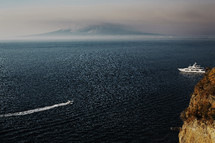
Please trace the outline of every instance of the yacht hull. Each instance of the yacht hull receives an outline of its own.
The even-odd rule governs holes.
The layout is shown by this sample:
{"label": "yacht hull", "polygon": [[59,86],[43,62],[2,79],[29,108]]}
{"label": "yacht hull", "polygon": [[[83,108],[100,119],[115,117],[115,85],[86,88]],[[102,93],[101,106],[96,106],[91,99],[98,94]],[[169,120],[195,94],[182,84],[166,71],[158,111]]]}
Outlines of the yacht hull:
{"label": "yacht hull", "polygon": [[182,72],[193,73],[205,73],[205,71],[201,71],[189,70],[182,68],[178,68],[178,70]]}

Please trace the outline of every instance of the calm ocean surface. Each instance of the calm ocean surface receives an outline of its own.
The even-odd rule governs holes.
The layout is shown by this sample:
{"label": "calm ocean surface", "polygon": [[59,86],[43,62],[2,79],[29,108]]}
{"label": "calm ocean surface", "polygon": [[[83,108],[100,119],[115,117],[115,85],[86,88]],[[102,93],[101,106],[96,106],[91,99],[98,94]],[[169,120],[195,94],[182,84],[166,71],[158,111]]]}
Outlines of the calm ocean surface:
{"label": "calm ocean surface", "polygon": [[[188,106],[190,95],[192,93],[194,86],[202,76],[198,74],[182,74],[177,71],[177,67],[185,67],[196,62],[204,67],[211,67],[215,66],[215,41],[209,40],[151,40],[147,41],[111,41],[47,42],[12,42],[0,42],[0,142],[5,143],[9,142],[24,143],[32,142],[41,143],[94,142],[103,143],[107,142],[126,143],[178,143],[178,131],[170,131],[170,127],[182,126],[182,122],[179,117],[181,112]],[[20,111],[20,114],[8,117],[3,116]],[[74,102],[71,104],[65,104],[69,100]],[[18,116],[23,114],[27,115]]]}

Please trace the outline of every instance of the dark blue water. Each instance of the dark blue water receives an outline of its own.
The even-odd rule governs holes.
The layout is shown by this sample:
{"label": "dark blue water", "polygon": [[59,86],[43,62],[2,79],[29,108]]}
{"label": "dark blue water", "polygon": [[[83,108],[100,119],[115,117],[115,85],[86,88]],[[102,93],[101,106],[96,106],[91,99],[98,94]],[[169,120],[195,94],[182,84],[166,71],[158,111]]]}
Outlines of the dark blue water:
{"label": "dark blue water", "polygon": [[73,100],[73,104],[62,106],[52,109],[23,116],[0,117],[0,143],[13,142],[23,143],[28,142],[48,143],[85,142],[109,142],[136,143],[140,142],[155,143],[171,143],[178,142],[178,132],[170,130],[170,127],[175,127],[183,125],[178,115],[188,106],[189,99],[195,85],[202,76],[198,74],[182,74],[177,71],[177,67],[185,67],[196,62],[204,66],[215,67],[215,41],[203,40],[157,40],[153,41],[101,41],[97,42],[93,41],[77,42],[36,42],[0,43],[0,115],[11,113],[25,111],[67,102],[69,100]]}

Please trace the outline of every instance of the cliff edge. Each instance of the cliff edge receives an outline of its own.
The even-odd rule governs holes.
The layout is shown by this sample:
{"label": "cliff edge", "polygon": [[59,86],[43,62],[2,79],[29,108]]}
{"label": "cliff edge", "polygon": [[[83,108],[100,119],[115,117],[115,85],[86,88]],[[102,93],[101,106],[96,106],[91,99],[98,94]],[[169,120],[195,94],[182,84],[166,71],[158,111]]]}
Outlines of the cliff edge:
{"label": "cliff edge", "polygon": [[181,118],[184,122],[179,134],[179,143],[215,143],[215,68],[211,69],[208,69],[203,79],[199,81],[195,87],[193,94],[191,96],[190,102],[188,108],[184,110],[181,114]]}

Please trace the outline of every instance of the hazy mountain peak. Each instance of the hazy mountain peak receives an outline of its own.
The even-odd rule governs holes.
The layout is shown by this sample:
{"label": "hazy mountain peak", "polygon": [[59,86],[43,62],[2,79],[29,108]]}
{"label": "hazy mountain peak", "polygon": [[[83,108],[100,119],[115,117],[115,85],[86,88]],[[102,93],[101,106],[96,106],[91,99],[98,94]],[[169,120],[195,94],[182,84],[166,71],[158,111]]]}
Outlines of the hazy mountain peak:
{"label": "hazy mountain peak", "polygon": [[128,26],[122,25],[112,24],[106,23],[102,23],[104,24],[91,25],[87,26],[72,30],[73,29],[62,29],[50,32],[37,35],[35,36],[76,36],[93,35],[157,35],[159,34],[145,33],[144,33],[140,31],[134,29],[134,28]]}

